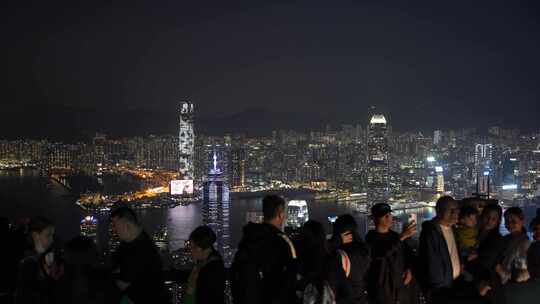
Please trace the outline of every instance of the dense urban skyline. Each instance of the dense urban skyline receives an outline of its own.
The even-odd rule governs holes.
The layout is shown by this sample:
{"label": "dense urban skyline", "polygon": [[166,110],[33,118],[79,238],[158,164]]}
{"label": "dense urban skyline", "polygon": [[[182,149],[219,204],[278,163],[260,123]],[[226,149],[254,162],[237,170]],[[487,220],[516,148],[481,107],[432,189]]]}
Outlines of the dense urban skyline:
{"label": "dense urban skyline", "polygon": [[[488,301],[536,294],[540,231],[540,1],[426,1],[360,0],[186,1],[170,0],[100,1],[8,1],[1,9],[3,87],[0,91],[0,225],[8,245],[5,253],[6,271],[0,287],[0,302],[29,298],[55,302],[88,296],[93,301],[162,302],[166,296],[171,303],[240,301],[323,300],[379,302],[467,302]],[[246,295],[236,292],[249,285]]]}
{"label": "dense urban skyline", "polygon": [[[145,187],[130,194],[123,194],[121,199],[132,200],[137,198],[152,197],[167,192],[175,193],[189,184],[190,190],[204,183],[211,168],[216,168],[216,155],[220,155],[219,167],[234,192],[252,192],[291,189],[333,190],[348,197],[367,192],[367,201],[420,201],[423,190],[435,194],[452,193],[460,198],[475,194],[504,196],[510,198],[517,196],[534,197],[540,193],[538,174],[540,170],[540,133],[521,133],[516,129],[507,129],[496,126],[488,127],[486,134],[480,134],[473,129],[459,129],[437,130],[430,134],[397,131],[382,113],[374,114],[366,124],[344,125],[337,129],[313,130],[304,133],[291,130],[273,130],[269,136],[253,137],[237,134],[214,136],[190,133],[192,124],[196,122],[196,106],[189,102],[181,102],[177,110],[178,135],[154,135],[142,137],[109,138],[103,134],[96,134],[91,141],[79,142],[74,144],[32,140],[0,141],[0,165],[5,168],[38,167],[59,180],[78,174],[99,177],[103,174],[128,174],[144,180]],[[114,201],[116,197],[105,196],[97,200],[94,195],[83,195],[81,202],[90,203]],[[175,177],[184,181],[174,181]]]}
{"label": "dense urban skyline", "polygon": [[98,132],[128,136],[152,133],[162,134],[175,133],[176,122],[166,118],[179,100],[189,99],[198,104],[198,127],[213,135],[223,129],[232,132],[242,129],[262,133],[284,125],[283,129],[317,129],[328,123],[334,125],[360,122],[368,119],[370,106],[374,106],[391,119],[395,128],[406,130],[496,126],[538,130],[540,65],[539,8],[536,1],[467,3],[430,3],[412,5],[386,2],[362,1],[335,3],[312,1],[202,5],[175,1],[159,2],[139,1],[127,7],[124,3],[30,3],[10,2],[4,10],[5,27],[4,68],[9,80],[0,97],[3,101],[2,137],[80,137]]}

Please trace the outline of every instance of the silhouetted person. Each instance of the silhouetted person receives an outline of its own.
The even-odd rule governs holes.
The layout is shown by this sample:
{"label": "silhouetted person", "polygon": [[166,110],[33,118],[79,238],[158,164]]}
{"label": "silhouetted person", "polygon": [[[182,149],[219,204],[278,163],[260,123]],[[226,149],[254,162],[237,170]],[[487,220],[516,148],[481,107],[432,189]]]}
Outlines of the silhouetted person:
{"label": "silhouetted person", "polygon": [[539,213],[540,209],[537,210],[537,216],[530,222],[530,227],[533,232],[533,242],[529,248],[527,258],[527,267],[530,278],[527,282],[523,282],[519,283],[515,282],[511,282],[502,287],[504,296],[505,303],[510,304],[523,304],[536,303],[540,294],[540,215]]}
{"label": "silhouetted person", "polygon": [[243,237],[239,244],[232,266],[233,280],[232,285],[234,304],[269,303],[292,303],[296,297],[293,287],[295,283],[290,280],[296,254],[294,246],[281,230],[286,218],[285,201],[279,196],[270,195],[263,198],[263,210],[264,222],[260,224],[248,223],[243,229]]}
{"label": "silhouetted person", "polygon": [[489,204],[483,209],[480,217],[478,239],[479,242],[477,264],[478,268],[476,271],[475,276],[480,280],[492,280],[496,276],[495,267],[500,257],[503,246],[502,236],[499,231],[499,229],[502,219],[502,208],[497,204]]}
{"label": "silhouetted person", "polygon": [[368,303],[367,292],[367,273],[370,263],[370,252],[368,247],[359,235],[357,224],[353,216],[349,214],[345,214],[338,217],[333,225],[333,235],[330,241],[332,247],[334,248],[344,261],[343,263],[350,265],[345,272],[347,279],[351,286],[353,292],[350,303]]}
{"label": "silhouetted person", "polygon": [[19,263],[30,249],[34,247],[29,241],[30,237],[28,235],[28,219],[20,220],[22,219],[16,220],[14,224],[10,226],[6,219],[3,225],[4,229],[5,236],[2,236],[2,240],[9,245],[2,248],[1,253],[2,256],[0,269],[2,269],[0,276],[4,282],[2,284],[5,295],[0,297],[0,303],[12,303],[16,286],[19,268]]}
{"label": "silhouetted person", "polygon": [[186,294],[184,300],[184,304],[203,304],[224,303],[225,279],[225,272],[223,260],[219,253],[214,249],[213,245],[216,240],[216,234],[207,226],[199,226],[189,235],[189,248],[195,265],[190,274],[186,288]]}
{"label": "silhouetted person", "polygon": [[52,222],[46,218],[42,217],[37,217],[32,219],[29,225],[29,230],[32,248],[25,253],[25,257],[20,261],[15,298],[15,303],[56,303],[55,296],[57,282],[63,273],[63,266],[55,261],[55,254],[51,249],[53,244],[55,228]]}
{"label": "silhouetted person", "polygon": [[13,288],[11,283],[16,273],[12,268],[13,262],[11,259],[12,252],[13,250],[10,243],[11,235],[10,227],[8,219],[4,217],[0,217],[0,239],[3,243],[7,245],[0,250],[0,269],[3,269],[0,272],[0,302],[4,301],[6,303],[11,300],[10,296]]}
{"label": "silhouetted person", "polygon": [[527,269],[527,254],[530,244],[524,225],[524,215],[522,209],[518,207],[511,207],[505,211],[504,215],[505,221],[505,225],[509,232],[509,234],[503,237],[503,241],[504,247],[501,258],[496,267],[496,270],[499,275],[502,284],[504,284],[512,278],[518,282],[523,282],[529,279],[529,275]]}
{"label": "silhouetted person", "polygon": [[65,274],[62,283],[63,289],[62,296],[62,303],[83,303],[88,304],[103,303],[104,299],[104,287],[102,282],[106,278],[98,263],[98,253],[96,245],[92,239],[84,236],[80,236],[68,241],[65,245],[64,257],[65,269]]}
{"label": "silhouetted person", "polygon": [[439,303],[447,300],[452,295],[450,290],[453,286],[455,281],[460,275],[461,267],[458,248],[453,229],[453,226],[458,222],[459,210],[458,202],[449,196],[444,196],[439,198],[436,204],[436,217],[423,223],[420,236],[419,253],[419,269],[420,277],[427,299],[432,303]]}
{"label": "silhouetted person", "polygon": [[531,279],[536,279],[540,280],[540,207],[537,210],[537,216],[532,220],[530,224],[530,228],[533,233],[533,241],[530,246],[528,251],[527,258],[527,264],[529,272]]}
{"label": "silhouetted person", "polygon": [[375,225],[375,229],[367,232],[366,241],[371,251],[371,262],[368,274],[368,295],[370,300],[370,304],[388,304],[403,303],[408,286],[412,280],[412,251],[402,242],[416,233],[416,222],[409,223],[401,235],[390,229],[393,221],[392,211],[390,205],[383,203],[377,203],[371,209],[371,215]]}
{"label": "silhouetted person", "polygon": [[324,227],[320,222],[309,220],[303,226],[300,231],[298,247],[298,253],[301,266],[301,270],[302,282],[300,291],[301,303],[332,303],[334,300],[337,304],[344,303],[350,303],[352,296],[352,289],[346,277],[341,258],[334,253],[329,253],[328,244]]}
{"label": "silhouetted person", "polygon": [[122,294],[123,301],[128,300],[136,304],[143,303],[163,303],[166,299],[164,287],[164,278],[163,271],[158,249],[147,233],[142,230],[135,214],[132,210],[126,207],[121,207],[111,212],[111,218],[113,230],[120,240],[120,245],[114,257],[114,280],[116,286]]}

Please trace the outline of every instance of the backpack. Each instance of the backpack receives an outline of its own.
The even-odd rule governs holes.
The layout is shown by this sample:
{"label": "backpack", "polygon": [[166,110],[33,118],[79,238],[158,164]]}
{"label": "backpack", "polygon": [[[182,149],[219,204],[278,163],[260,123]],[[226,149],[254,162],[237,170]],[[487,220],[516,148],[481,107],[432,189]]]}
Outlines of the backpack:
{"label": "backpack", "polygon": [[305,287],[302,296],[302,304],[335,304],[336,302],[334,293],[327,281],[323,281],[321,286],[317,287],[315,283],[308,283]]}
{"label": "backpack", "polygon": [[[241,242],[235,255],[234,260],[231,266],[232,294],[234,304],[263,303],[263,290],[265,273],[272,271],[272,269],[267,269],[266,260],[272,257],[267,257],[267,247],[269,243],[267,238],[259,238],[245,242]],[[287,286],[292,285],[294,286],[297,279],[297,267],[290,267],[285,274],[284,280],[288,283]],[[279,235],[289,246],[293,260],[296,261],[296,251],[290,239],[284,234],[280,233]]]}
{"label": "backpack", "polygon": [[380,258],[374,260],[379,262],[379,268],[375,277],[371,278],[371,280],[376,280],[376,289],[372,291],[371,298],[376,299],[392,299],[389,301],[397,301],[399,298],[399,291],[402,286],[402,269],[403,261],[400,256],[402,247],[401,243],[397,243],[386,255]]}
{"label": "backpack", "polygon": [[[300,295],[302,298],[301,304],[335,304],[336,302],[335,294],[327,281],[325,279],[321,284],[317,284],[314,282],[308,282],[304,284],[304,288]],[[350,259],[348,255],[345,251],[341,250],[337,250],[341,263],[342,268],[346,277],[349,277],[351,269],[351,264]]]}

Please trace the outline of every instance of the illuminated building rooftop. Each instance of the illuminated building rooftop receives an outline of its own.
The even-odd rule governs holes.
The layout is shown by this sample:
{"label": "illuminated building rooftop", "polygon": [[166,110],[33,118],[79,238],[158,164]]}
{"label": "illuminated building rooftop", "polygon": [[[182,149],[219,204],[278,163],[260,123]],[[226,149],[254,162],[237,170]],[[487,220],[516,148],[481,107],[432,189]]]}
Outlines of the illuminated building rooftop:
{"label": "illuminated building rooftop", "polygon": [[385,115],[373,115],[370,121],[370,124],[386,124],[387,122],[385,117],[383,116]]}

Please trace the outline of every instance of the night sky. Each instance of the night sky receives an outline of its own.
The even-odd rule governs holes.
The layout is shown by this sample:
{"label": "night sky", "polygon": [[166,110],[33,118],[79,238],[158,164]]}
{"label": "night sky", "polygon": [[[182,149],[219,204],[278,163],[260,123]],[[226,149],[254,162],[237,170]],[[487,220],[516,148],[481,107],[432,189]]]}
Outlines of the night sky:
{"label": "night sky", "polygon": [[33,136],[76,136],[101,131],[119,135],[154,132],[174,133],[177,117],[173,115],[179,100],[188,98],[195,102],[200,130],[251,131],[267,132],[277,127],[304,129],[344,123],[366,123],[368,108],[373,105],[388,116],[395,127],[404,130],[465,127],[487,128],[490,124],[536,131],[540,128],[540,1],[437,1],[274,1],[265,3],[254,1],[178,1],[107,1],[113,4],[96,1],[11,1],[2,10],[2,69],[5,79],[0,94],[4,114],[1,124],[0,137]]}

